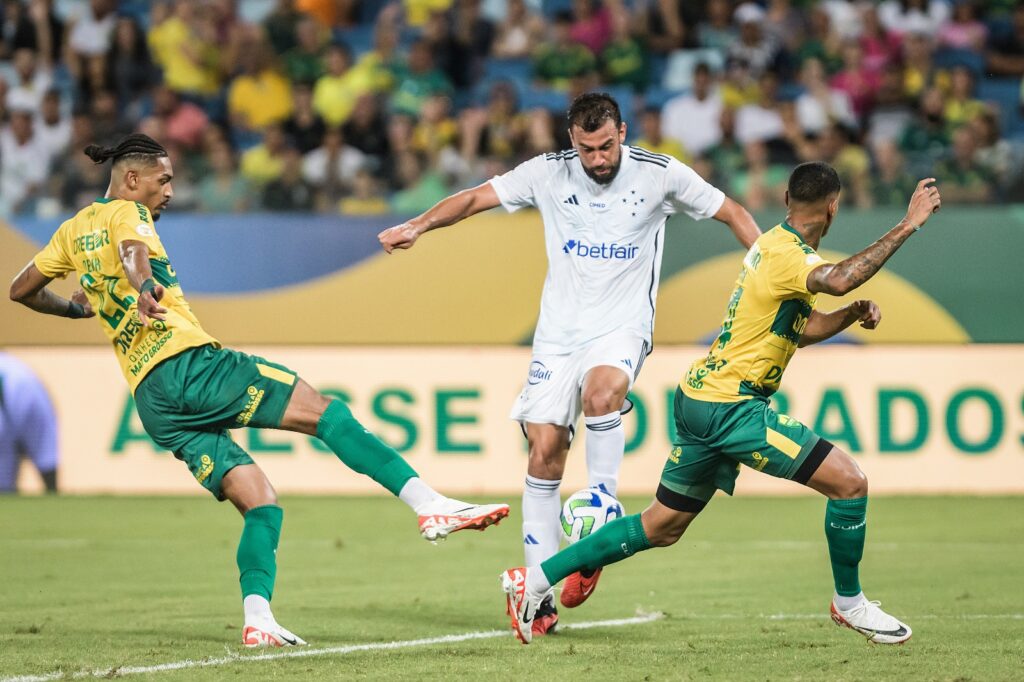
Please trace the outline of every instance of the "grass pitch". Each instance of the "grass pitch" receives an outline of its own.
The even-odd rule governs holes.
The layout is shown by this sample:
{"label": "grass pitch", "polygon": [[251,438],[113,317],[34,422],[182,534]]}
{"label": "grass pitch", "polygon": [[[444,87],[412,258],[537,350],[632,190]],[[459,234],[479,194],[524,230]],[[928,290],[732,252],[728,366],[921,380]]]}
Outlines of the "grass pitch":
{"label": "grass pitch", "polygon": [[[202,498],[0,498],[0,677],[85,672],[167,680],[224,679],[521,679],[735,680],[816,679],[1012,680],[1024,677],[1024,498],[873,498],[869,505],[867,551],[861,574],[867,595],[913,626],[913,640],[901,647],[870,645],[854,632],[833,626],[827,615],[832,586],[822,526],[824,503],[819,498],[716,499],[675,548],[648,551],[607,570],[596,596],[578,610],[562,610],[563,623],[622,618],[650,612],[664,613],[662,620],[622,627],[570,630],[521,647],[509,631],[498,576],[503,568],[522,563],[517,515],[484,533],[461,533],[435,547],[417,537],[414,517],[398,501],[382,498],[287,498],[274,607],[279,621],[320,649],[500,630],[508,635],[456,642],[253,661],[240,642],[242,619],[234,555],[242,522],[233,508]],[[225,659],[213,666],[133,674],[130,669],[186,661]],[[641,510],[647,499],[626,498],[627,511]]]}

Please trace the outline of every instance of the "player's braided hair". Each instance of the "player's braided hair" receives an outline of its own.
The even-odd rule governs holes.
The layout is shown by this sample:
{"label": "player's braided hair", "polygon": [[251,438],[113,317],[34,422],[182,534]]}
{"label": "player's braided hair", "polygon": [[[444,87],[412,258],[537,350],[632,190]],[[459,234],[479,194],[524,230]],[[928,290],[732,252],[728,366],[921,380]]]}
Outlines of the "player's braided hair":
{"label": "player's braided hair", "polygon": [[570,128],[575,125],[580,127],[584,132],[593,132],[602,126],[608,120],[613,121],[617,129],[621,126],[622,121],[619,107],[615,99],[607,93],[597,92],[599,93],[586,93],[577,97],[572,103],[567,113],[567,117]]}
{"label": "player's braided hair", "polygon": [[150,137],[141,133],[134,133],[125,137],[113,147],[105,147],[97,145],[90,145],[84,149],[84,153],[97,164],[101,164],[111,158],[115,164],[121,160],[136,161],[154,161],[158,158],[168,156],[166,149]]}

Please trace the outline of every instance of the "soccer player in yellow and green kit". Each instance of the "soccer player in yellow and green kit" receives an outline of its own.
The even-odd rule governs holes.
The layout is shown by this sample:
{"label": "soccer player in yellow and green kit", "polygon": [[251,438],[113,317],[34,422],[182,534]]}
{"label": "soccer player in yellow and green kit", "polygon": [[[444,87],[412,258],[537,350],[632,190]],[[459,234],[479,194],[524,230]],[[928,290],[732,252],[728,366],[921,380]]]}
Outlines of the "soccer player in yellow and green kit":
{"label": "soccer player in yellow and green kit", "polygon": [[852,458],[793,418],[776,413],[768,403],[797,348],[830,338],[858,321],[864,328],[875,329],[881,317],[876,303],[862,299],[827,314],[813,310],[819,293],[842,297],[876,274],[889,257],[940,208],[940,196],[931,179],[921,180],[911,198],[906,217],[874,244],[839,263],[827,263],[815,252],[839,210],[840,180],[834,168],[815,161],[799,165],[790,176],[786,195],[787,219],[758,238],[744,259],[720,333],[707,356],[692,364],[674,395],[674,419],[678,435],[665,466],[654,502],[642,513],[615,520],[537,566],[508,569],[501,577],[514,632],[525,645],[532,637],[529,624],[543,599],[559,581],[579,570],[594,570],[650,548],[674,544],[718,489],[732,494],[739,464],[810,487],[826,496],[825,529],[835,587],[830,613],[835,622],[858,631],[875,643],[899,643],[911,638],[911,629],[862,595],[858,570],[864,547],[868,481]]}
{"label": "soccer player in yellow and green kit", "polygon": [[[61,225],[48,244],[14,279],[9,296],[37,312],[72,318],[97,316],[134,394],[142,423],[154,441],[185,462],[198,482],[219,500],[230,500],[245,518],[237,555],[245,619],[242,642],[249,647],[306,644],[277,623],[270,608],[276,572],[275,556],[283,517],[274,489],[258,465],[228,436],[228,429],[242,426],[290,430],[318,437],[350,468],[372,478],[416,511],[422,536],[431,541],[463,529],[483,529],[508,515],[508,505],[472,505],[445,497],[423,482],[403,459],[366,430],[342,402],[322,396],[287,367],[223,347],[202,328],[189,306],[153,223],[171,200],[173,171],[166,150],[148,136],[133,133],[111,148],[91,146],[84,151],[97,163],[113,160],[108,192]],[[82,287],[67,300],[46,289],[51,280],[73,272]]]}

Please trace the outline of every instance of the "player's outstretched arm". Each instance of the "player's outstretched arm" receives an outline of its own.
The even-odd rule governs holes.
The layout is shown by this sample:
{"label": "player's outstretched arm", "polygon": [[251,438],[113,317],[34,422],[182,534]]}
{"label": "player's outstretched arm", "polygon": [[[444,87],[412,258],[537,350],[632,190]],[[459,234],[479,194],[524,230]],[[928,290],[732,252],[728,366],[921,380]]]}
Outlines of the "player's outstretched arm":
{"label": "player's outstretched arm", "polygon": [[90,304],[81,290],[76,290],[69,301],[46,288],[52,279],[39,272],[34,263],[30,262],[15,278],[11,285],[9,294],[11,299],[28,307],[36,312],[75,319],[91,317],[95,315]]}
{"label": "player's outstretched arm", "polygon": [[387,229],[378,234],[378,238],[384,250],[389,254],[395,249],[410,249],[421,234],[437,228],[449,226],[480,212],[494,208],[501,204],[498,196],[490,182],[486,182],[473,188],[461,191],[444,199],[423,214],[404,223]]}
{"label": "player's outstretched arm", "polygon": [[864,329],[875,329],[881,321],[881,310],[872,300],[858,300],[850,304],[834,311],[827,313],[812,311],[798,345],[802,347],[823,341],[834,336],[858,321]]}
{"label": "player's outstretched arm", "polygon": [[929,185],[935,182],[935,178],[927,178],[919,182],[911,199],[906,216],[878,241],[860,252],[836,264],[826,264],[808,273],[807,288],[811,293],[825,293],[836,296],[842,296],[862,285],[878,272],[891,255],[941,207],[941,199],[938,188]]}
{"label": "player's outstretched arm", "polygon": [[738,240],[748,250],[762,233],[751,214],[741,205],[727,196],[719,210],[713,217],[728,226]]}
{"label": "player's outstretched arm", "polygon": [[149,259],[149,248],[145,243],[135,240],[123,240],[118,245],[118,253],[128,280],[132,287],[139,291],[137,306],[140,321],[144,324],[149,324],[149,318],[164,321],[167,310],[158,304],[164,293],[164,288],[155,282],[152,275],[152,269]]}

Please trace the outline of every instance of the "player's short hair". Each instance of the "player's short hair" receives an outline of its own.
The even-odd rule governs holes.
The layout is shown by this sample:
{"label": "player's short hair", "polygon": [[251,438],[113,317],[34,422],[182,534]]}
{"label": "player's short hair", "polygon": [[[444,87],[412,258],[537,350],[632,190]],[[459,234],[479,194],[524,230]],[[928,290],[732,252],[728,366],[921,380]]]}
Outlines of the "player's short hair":
{"label": "player's short hair", "polygon": [[84,149],[84,153],[97,164],[101,164],[110,159],[117,163],[123,160],[130,161],[144,161],[152,164],[159,158],[168,156],[166,149],[150,137],[141,133],[134,133],[127,136],[111,147],[105,147],[97,145],[90,145]]}
{"label": "player's short hair", "polygon": [[621,126],[622,120],[619,107],[615,99],[607,93],[600,92],[596,93],[586,93],[579,96],[573,101],[567,113],[569,127],[577,126],[586,132],[592,132],[598,129],[608,120],[613,121],[617,129]]}
{"label": "player's short hair", "polygon": [[823,200],[840,191],[841,185],[838,174],[835,169],[825,162],[806,162],[797,166],[791,174],[788,183],[789,196],[791,200],[803,203],[814,203]]}

